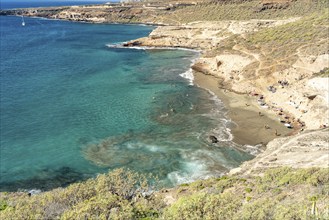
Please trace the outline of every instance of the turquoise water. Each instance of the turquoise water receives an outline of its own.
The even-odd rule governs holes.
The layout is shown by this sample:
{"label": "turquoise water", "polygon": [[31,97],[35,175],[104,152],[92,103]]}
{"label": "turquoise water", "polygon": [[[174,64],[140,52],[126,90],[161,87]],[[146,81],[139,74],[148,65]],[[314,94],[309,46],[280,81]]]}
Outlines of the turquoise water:
{"label": "turquoise water", "polygon": [[43,1],[37,0],[28,1],[20,0],[1,0],[0,7],[0,9],[7,9],[20,8],[39,7],[61,6],[83,5],[94,4],[103,4],[108,1],[101,0],[99,1],[84,1],[78,0],[65,1],[47,0]]}
{"label": "turquoise water", "polygon": [[[142,50],[110,48],[106,44],[113,44],[145,36],[154,28],[149,26],[89,24],[30,18],[25,18],[26,26],[21,26],[21,17],[1,17],[1,137],[0,186],[2,191],[9,190],[38,188],[44,190],[85,179],[118,167],[126,167],[141,172],[152,172],[167,184],[176,184],[213,175],[219,175],[253,156],[240,150],[230,140],[229,126],[231,121],[226,119],[224,106],[208,92],[191,85],[181,74],[189,70],[192,60],[197,56],[196,52],[179,50]],[[222,141],[218,144],[211,144],[208,139],[209,134],[215,134]]]}

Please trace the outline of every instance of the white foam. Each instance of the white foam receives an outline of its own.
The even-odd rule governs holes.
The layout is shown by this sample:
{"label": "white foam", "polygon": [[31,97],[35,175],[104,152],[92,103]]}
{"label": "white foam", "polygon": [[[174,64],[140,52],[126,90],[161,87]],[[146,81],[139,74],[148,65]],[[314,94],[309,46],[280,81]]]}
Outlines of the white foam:
{"label": "white foam", "polygon": [[135,149],[136,147],[136,145],[131,143],[127,143],[127,145],[126,143],[127,149]]}
{"label": "white foam", "polygon": [[144,145],[144,148],[151,152],[161,152],[162,150],[159,146],[151,145]]}
{"label": "white foam", "polygon": [[[177,185],[185,183],[189,183],[197,180],[210,178],[223,175],[227,170],[230,170],[236,167],[236,161],[230,161],[226,154],[218,151],[214,154],[213,150],[200,149],[195,151],[183,150],[181,153],[182,160],[181,161],[181,169],[177,171],[172,172],[167,175],[167,177],[171,182],[172,184]],[[235,149],[243,151],[248,153],[252,155],[256,155],[262,152],[261,145],[252,146],[250,145],[243,145],[245,146],[238,145],[232,142],[228,145]]]}
{"label": "white foam", "polygon": [[162,115],[161,113],[160,118],[164,118],[169,116],[169,114],[167,113],[163,114]]}
{"label": "white foam", "polygon": [[42,192],[40,189],[32,189],[27,192],[31,195],[35,195],[38,194]]}
{"label": "white foam", "polygon": [[186,152],[182,154],[183,161],[182,164],[182,170],[172,172],[167,175],[168,179],[175,185],[180,184],[192,182],[198,179],[201,179],[208,175],[205,174],[208,173],[206,163],[203,162],[205,161],[200,160],[200,156],[196,155],[201,151],[199,150],[196,152]]}
{"label": "white foam", "polygon": [[[126,47],[128,46],[123,46],[124,43],[117,43],[113,44],[107,44],[106,46],[110,48],[128,49],[145,50],[180,50],[196,52],[197,54],[198,55],[194,58],[192,60],[191,66],[193,65],[199,56],[201,51],[199,50],[187,48],[175,47],[160,47],[142,46],[132,46]],[[188,80],[190,85],[193,85],[194,77],[192,68],[191,68],[186,71],[180,74],[180,76]]]}
{"label": "white foam", "polygon": [[185,72],[180,74],[180,76],[186,79],[188,79],[190,85],[193,85],[194,77],[192,69],[190,69]]}
{"label": "white foam", "polygon": [[[194,58],[192,58],[190,68],[185,72],[179,75],[182,77],[188,79],[190,85],[195,85],[193,84],[194,80],[194,77],[192,67],[196,61],[199,57],[200,55],[200,51],[194,50],[191,51],[198,52]],[[188,49],[187,49],[185,50],[190,50]]]}
{"label": "white foam", "polygon": [[[217,128],[213,129],[210,133],[214,134],[220,142],[229,142],[233,140],[233,135],[230,128],[228,127],[232,124],[235,124],[231,119],[227,118],[227,112],[225,109],[224,103],[218,97],[215,93],[210,90],[206,89],[207,92],[211,95],[210,99],[214,101],[216,106],[216,110],[215,108],[210,114],[217,119],[220,118],[221,123],[220,124]],[[206,115],[209,116],[209,114]]]}
{"label": "white foam", "polygon": [[226,127],[228,125],[225,125],[225,127],[217,128],[212,130],[211,133],[215,135],[217,139],[221,142],[231,142],[233,139],[233,135],[230,128]]}
{"label": "white foam", "polygon": [[182,172],[178,171],[176,171],[169,173],[167,176],[167,177],[173,185],[180,185],[180,184],[192,182],[192,181],[186,178],[186,173],[185,176]]}
{"label": "white foam", "polygon": [[[201,50],[192,49],[188,48],[174,47],[160,47],[142,46],[132,46],[126,47],[128,46],[123,46],[124,43],[116,43],[112,44],[107,44],[106,46],[110,48],[128,49],[145,50],[181,50],[190,51],[198,53],[196,58],[192,59],[192,62],[191,67],[195,62],[198,57],[199,57],[200,51]],[[194,77],[192,68],[190,68],[190,69],[179,75],[182,77],[188,79],[190,85],[193,85]]]}
{"label": "white foam", "polygon": [[141,148],[146,150],[150,152],[162,152],[163,150],[164,149],[159,146],[146,144],[139,142],[135,143],[127,143],[126,145],[128,149],[139,149]]}
{"label": "white foam", "polygon": [[229,170],[235,167],[233,162],[233,164],[226,160],[224,155],[219,152],[215,154],[212,150],[202,150],[190,151],[186,150],[181,152],[182,162],[181,170],[172,172],[167,175],[168,179],[175,185],[180,184],[192,182],[201,179],[206,179],[212,177],[219,176],[223,175],[226,171],[224,170]]}
{"label": "white foam", "polygon": [[192,169],[194,168],[193,172],[185,171],[175,171],[168,174],[167,176],[171,183],[175,185],[179,185],[185,183],[190,183],[200,179],[206,179],[214,176],[214,174],[209,171],[202,169],[204,170],[200,170],[198,164],[194,163],[190,163],[190,166],[192,166],[188,169]]}
{"label": "white foam", "polygon": [[146,46],[123,46],[126,42],[121,43],[107,44],[105,45],[110,48],[128,49],[146,50],[179,50],[190,51],[199,53],[202,51],[195,49],[188,48],[176,47],[164,47]]}
{"label": "white foam", "polygon": [[221,107],[221,110],[224,109],[224,104],[220,98],[219,100],[219,97],[212,91],[208,89],[203,88],[211,95],[211,98],[210,99],[214,101],[216,103],[217,107]]}
{"label": "white foam", "polygon": [[261,149],[260,150],[261,145],[254,145],[256,146],[248,145],[244,145],[244,148],[247,150],[244,150],[252,155],[256,156],[258,154],[264,151]]}

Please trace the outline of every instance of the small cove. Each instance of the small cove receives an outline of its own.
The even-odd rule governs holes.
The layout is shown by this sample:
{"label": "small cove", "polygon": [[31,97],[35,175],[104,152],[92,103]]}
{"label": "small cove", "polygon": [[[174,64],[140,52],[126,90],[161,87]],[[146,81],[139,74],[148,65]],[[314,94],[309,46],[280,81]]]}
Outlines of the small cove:
{"label": "small cove", "polygon": [[[241,162],[253,158],[250,154],[243,152],[231,141],[230,126],[223,103],[208,92],[193,85],[180,75],[188,71],[196,55],[193,51],[173,50],[138,50],[106,47],[107,44],[113,44],[145,36],[153,30],[151,26],[88,24],[31,18],[25,18],[26,27],[20,25],[21,19],[17,17],[1,17],[1,52],[1,174],[0,187],[2,191],[37,188],[49,189],[85,179],[118,167],[126,167],[136,171],[155,174],[168,185],[178,184],[213,175],[219,175],[231,168],[238,166]],[[216,134],[221,141],[217,144],[211,144],[208,139],[209,134]]]}

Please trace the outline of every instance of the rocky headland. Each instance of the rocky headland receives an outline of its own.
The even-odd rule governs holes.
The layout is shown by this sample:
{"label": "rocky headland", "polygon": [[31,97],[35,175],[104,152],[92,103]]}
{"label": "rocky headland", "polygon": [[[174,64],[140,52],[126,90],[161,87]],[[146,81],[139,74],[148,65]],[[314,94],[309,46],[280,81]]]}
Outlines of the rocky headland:
{"label": "rocky headland", "polygon": [[[308,22],[312,17],[306,18],[296,17],[280,20],[265,20],[202,22],[194,22],[177,26],[164,26],[158,27],[147,37],[128,42],[125,46],[134,45],[156,47],[180,47],[198,49],[202,49],[202,56],[192,65],[193,70],[209,76],[217,83],[217,89],[225,92],[216,91],[215,87],[196,79],[195,83],[216,93],[220,97],[229,95],[227,90],[241,95],[239,107],[254,111],[255,115],[264,113],[269,117],[280,122],[283,127],[291,128],[290,134],[304,133],[310,131],[316,136],[317,128],[321,134],[323,128],[329,127],[329,83],[328,74],[329,62],[328,39],[320,33],[328,30],[328,26],[322,23],[329,14],[325,13],[319,24],[310,24],[309,29],[304,31],[314,32],[314,37],[306,39],[303,35],[303,41],[295,42],[294,33],[299,31],[290,29]],[[329,156],[328,142],[321,141],[317,144],[325,148],[320,150],[322,157],[314,157],[328,166]],[[291,34],[291,39],[265,40],[266,35],[276,31],[279,39],[281,34]],[[280,136],[285,129],[274,129],[270,135],[258,130],[257,135]],[[283,144],[279,141],[272,141],[267,147],[275,145],[278,149]],[[300,147],[303,150],[305,146],[311,146],[303,141],[299,141]],[[303,166],[297,157],[290,158],[298,165]],[[243,131],[250,136],[256,131],[247,129]],[[242,96],[247,96],[251,102],[245,101],[241,103]],[[265,37],[253,43],[254,38],[261,36]],[[269,126],[264,122],[265,129],[270,130],[273,125]],[[302,161],[304,151],[298,153]],[[228,98],[227,106],[233,102]],[[309,163],[309,167],[317,165]],[[328,137],[328,131],[323,133]],[[281,162],[274,163],[279,166]],[[312,141],[317,142],[316,137]],[[234,121],[235,116],[231,115]]]}
{"label": "rocky headland", "polygon": [[[180,26],[164,26],[156,28],[148,37],[129,42],[124,45],[129,46],[169,47],[201,49],[203,51],[202,55],[195,63],[192,68],[207,75],[214,76],[217,80],[220,88],[229,90],[239,94],[254,96],[262,108],[277,114],[282,119],[303,130],[320,128],[328,126],[328,117],[322,117],[328,114],[328,78],[315,75],[321,71],[328,69],[329,57],[325,40],[318,42],[320,51],[313,52],[314,43],[303,43],[288,54],[283,49],[273,48],[262,48],[262,46],[250,48],[250,45],[244,45],[247,36],[264,29],[282,26],[288,27],[301,19],[299,18],[291,18],[284,20],[262,20],[240,21],[206,22],[195,22]],[[267,50],[277,50],[276,53],[282,53],[281,57],[272,57],[272,51],[264,51]],[[233,42],[226,43],[231,38],[235,38]],[[220,51],[225,45],[230,47]],[[242,42],[236,41],[241,38]]]}

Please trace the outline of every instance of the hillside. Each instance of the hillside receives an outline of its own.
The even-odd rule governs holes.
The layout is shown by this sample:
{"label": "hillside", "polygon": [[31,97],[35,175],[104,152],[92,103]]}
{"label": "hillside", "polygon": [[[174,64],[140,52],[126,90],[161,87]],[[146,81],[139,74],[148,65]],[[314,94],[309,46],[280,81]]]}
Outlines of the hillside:
{"label": "hillside", "polygon": [[329,215],[328,211],[329,189],[328,168],[293,169],[286,167],[265,170],[261,174],[224,176],[182,185],[172,189],[164,189],[154,192],[152,187],[146,183],[145,176],[141,176],[130,171],[116,170],[108,174],[99,175],[96,179],[92,179],[82,183],[73,184],[66,188],[60,188],[44,193],[29,195],[25,192],[9,193],[1,193],[0,210],[0,219],[183,219],[297,219],[327,219]]}
{"label": "hillside", "polygon": [[[144,46],[157,46],[184,47],[202,49],[202,56],[194,65],[194,70],[216,77],[220,87],[241,94],[260,94],[264,98],[262,102],[269,109],[272,114],[280,114],[290,120],[281,119],[293,125],[297,130],[314,129],[329,125],[328,118],[322,116],[329,115],[327,79],[326,72],[329,67],[328,12],[328,5],[326,0],[309,1],[304,0],[292,1],[263,1],[195,1],[143,2],[65,7],[24,9],[1,11],[1,15],[20,15],[102,23],[112,22],[129,23],[163,24],[152,32],[148,38],[138,39],[135,43]],[[283,113],[277,111],[283,109]]]}
{"label": "hillside", "polygon": [[18,15],[42,17],[57,19],[102,23],[142,23],[172,25],[183,24],[195,21],[211,21],[234,20],[265,19],[273,19],[302,16],[315,12],[328,7],[326,0],[313,0],[309,1],[303,0],[294,1],[288,0],[265,0],[261,1],[249,0],[250,1],[236,0],[232,1],[228,0],[220,0],[206,1],[202,0],[194,1],[147,1],[105,4],[97,5],[74,6],[39,8],[32,8],[12,10],[4,10],[0,11],[0,15]]}
{"label": "hillside", "polygon": [[[193,22],[183,25],[159,27],[152,32],[149,37],[138,39],[133,44],[143,46],[158,46],[199,48],[203,50],[202,56],[195,63],[192,69],[215,77],[218,82],[220,88],[230,90],[236,93],[249,95],[254,97],[256,106],[265,107],[268,114],[277,115],[276,118],[292,125],[298,132],[307,129],[316,129],[329,125],[328,117],[322,117],[329,114],[328,99],[328,78],[326,74],[329,62],[329,43],[328,36],[329,28],[327,24],[329,15],[327,9],[322,9],[317,12],[309,13],[302,17],[296,17],[272,20],[261,20],[257,19],[245,21],[230,20],[226,21],[219,21]],[[264,111],[263,107],[258,110]]]}
{"label": "hillside", "polygon": [[[201,56],[192,66],[196,77],[195,84],[212,91],[221,98],[231,111],[229,115],[234,120],[235,115],[233,110],[237,106],[253,115],[258,120],[264,115],[274,121],[270,126],[260,123],[258,130],[252,130],[237,121],[237,128],[232,129],[233,134],[237,135],[242,132],[250,136],[250,145],[256,135],[264,135],[269,142],[259,155],[223,176],[181,185],[170,189],[163,188],[155,179],[147,181],[145,176],[122,169],[116,170],[85,182],[73,184],[66,188],[59,188],[31,195],[26,192],[0,193],[0,219],[329,219],[329,213],[329,34],[329,6],[327,0],[274,0],[252,1],[222,1],[146,2],[68,7],[28,9],[1,11],[0,15],[20,15],[102,23],[114,22],[129,23],[161,24],[149,36],[124,43],[123,46],[191,48],[201,50]],[[207,83],[199,79],[198,74],[208,79]],[[278,123],[283,130],[276,129]]]}

